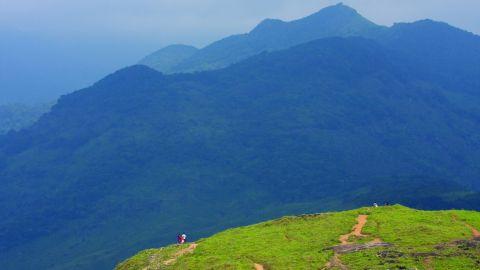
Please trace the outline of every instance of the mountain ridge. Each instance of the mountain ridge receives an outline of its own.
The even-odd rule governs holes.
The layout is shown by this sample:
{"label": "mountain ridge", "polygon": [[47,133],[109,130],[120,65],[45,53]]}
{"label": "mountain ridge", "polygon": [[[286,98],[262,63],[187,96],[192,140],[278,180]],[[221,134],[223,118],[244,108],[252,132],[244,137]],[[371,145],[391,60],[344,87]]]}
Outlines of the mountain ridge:
{"label": "mountain ridge", "polygon": [[364,18],[353,9],[342,4],[338,4],[333,6],[327,7],[315,13],[303,18],[287,22],[275,19],[266,19],[260,23],[248,33],[229,36],[204,47],[191,56],[180,61],[175,66],[168,69],[159,69],[160,71],[170,73],[177,73],[201,71],[222,68],[264,51],[278,50],[283,49],[319,38],[338,36],[351,36],[363,33],[368,33],[378,31],[383,27],[378,26]]}
{"label": "mountain ridge", "polygon": [[[181,60],[177,64],[166,69],[156,69],[166,73],[186,73],[218,69],[243,60],[264,51],[272,51],[284,49],[320,38],[356,36],[373,39],[381,43],[389,42],[389,46],[394,44],[396,35],[401,34],[405,28],[415,29],[419,26],[431,28],[422,31],[436,30],[431,33],[436,33],[440,29],[447,33],[454,33],[458,37],[466,33],[478,37],[475,33],[468,32],[443,22],[426,19],[408,23],[396,23],[390,27],[377,25],[363,17],[354,9],[341,3],[327,7],[306,17],[286,22],[278,19],[266,19],[261,22],[248,33],[229,36],[206,46],[190,56]],[[431,37],[435,40],[439,37]],[[303,32],[309,33],[304,36]],[[322,31],[317,29],[326,29]]]}
{"label": "mountain ridge", "polygon": [[138,64],[146,65],[154,68],[157,70],[169,73],[169,70],[182,61],[191,56],[199,50],[196,47],[188,45],[178,44],[173,44],[175,45],[170,45],[154,52],[140,60]]}

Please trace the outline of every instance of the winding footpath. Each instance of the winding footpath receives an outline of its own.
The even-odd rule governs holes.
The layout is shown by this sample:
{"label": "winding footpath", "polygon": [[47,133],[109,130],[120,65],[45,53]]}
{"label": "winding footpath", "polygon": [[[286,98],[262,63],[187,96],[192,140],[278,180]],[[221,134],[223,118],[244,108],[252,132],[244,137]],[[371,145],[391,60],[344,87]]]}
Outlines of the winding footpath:
{"label": "winding footpath", "polygon": [[[467,226],[472,232],[473,238],[480,238],[480,230],[479,232],[476,228],[469,224],[465,222],[464,221],[465,226]],[[458,222],[458,216],[454,214],[453,216],[452,214],[452,217],[453,221]]]}
{"label": "winding footpath", "polygon": [[366,225],[368,217],[368,215],[359,215],[357,219],[357,224],[353,227],[351,232],[347,234],[343,235],[341,235],[339,239],[341,243],[341,245],[347,245],[351,243],[348,241],[351,236],[359,237],[363,237],[366,236],[362,234],[363,227]]}
{"label": "winding footpath", "polygon": [[466,226],[470,228],[472,232],[473,237],[476,238],[480,238],[480,232],[475,228],[471,225],[470,224],[466,224]]}
{"label": "winding footpath", "polygon": [[[357,218],[357,224],[353,227],[351,232],[347,234],[339,236],[340,246],[346,246],[350,244],[349,239],[351,236],[360,237],[365,237],[362,233],[363,228],[366,224],[367,223],[368,215],[359,215]],[[334,249],[334,255],[330,261],[325,265],[325,268],[328,269],[337,268],[343,270],[348,270],[348,267],[346,266],[341,262],[339,254],[335,248]]]}
{"label": "winding footpath", "polygon": [[198,245],[196,243],[192,243],[186,248],[181,250],[174,254],[174,257],[170,259],[163,262],[164,265],[171,265],[175,263],[179,257],[180,257],[186,254],[191,253],[196,249]]}
{"label": "winding footpath", "polygon": [[347,234],[339,236],[340,245],[332,247],[334,255],[330,261],[326,264],[324,269],[330,269],[335,268],[343,270],[348,270],[348,267],[343,264],[340,259],[340,254],[342,254],[361,251],[362,250],[374,248],[379,247],[384,247],[391,246],[391,244],[383,242],[379,237],[367,243],[361,244],[356,244],[349,241],[351,237],[364,237],[368,236],[361,233],[368,220],[368,215],[359,215],[357,218],[357,224],[353,227],[351,232]]}

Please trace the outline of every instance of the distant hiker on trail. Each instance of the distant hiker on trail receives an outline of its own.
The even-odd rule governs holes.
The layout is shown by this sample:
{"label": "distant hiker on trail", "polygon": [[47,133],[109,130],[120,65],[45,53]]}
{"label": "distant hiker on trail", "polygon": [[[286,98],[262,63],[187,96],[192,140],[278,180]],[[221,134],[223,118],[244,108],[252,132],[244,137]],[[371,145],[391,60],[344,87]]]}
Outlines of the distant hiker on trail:
{"label": "distant hiker on trail", "polygon": [[185,241],[180,233],[179,235],[178,233],[177,240],[178,245],[179,244],[183,244]]}
{"label": "distant hiker on trail", "polygon": [[178,234],[177,237],[177,243],[180,244],[184,244],[186,242],[186,238],[187,238],[186,234]]}
{"label": "distant hiker on trail", "polygon": [[185,233],[181,235],[183,242],[184,244],[186,242],[187,236]]}
{"label": "distant hiker on trail", "polygon": [[376,202],[373,204],[374,208],[378,208],[378,204]]}

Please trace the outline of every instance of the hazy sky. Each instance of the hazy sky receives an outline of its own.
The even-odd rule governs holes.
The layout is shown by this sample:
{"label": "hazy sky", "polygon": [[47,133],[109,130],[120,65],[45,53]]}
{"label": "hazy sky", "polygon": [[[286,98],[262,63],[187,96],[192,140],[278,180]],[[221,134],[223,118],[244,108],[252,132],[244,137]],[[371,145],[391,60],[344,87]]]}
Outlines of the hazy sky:
{"label": "hazy sky", "polygon": [[[0,26],[18,31],[56,38],[99,38],[136,39],[140,42],[166,44],[174,42],[190,43],[200,46],[228,34],[247,31],[265,17],[288,20],[299,18],[329,5],[338,3],[338,0],[69,0],[0,0]],[[480,33],[480,0],[345,0],[344,3],[353,7],[366,17],[377,23],[388,25],[398,21],[412,21],[425,18],[445,21],[475,33]]]}
{"label": "hazy sky", "polygon": [[[25,100],[46,100],[58,95],[87,85],[116,69],[135,62],[144,55],[163,46],[173,43],[183,43],[198,46],[204,46],[210,42],[231,34],[247,32],[264,18],[275,18],[290,20],[305,16],[327,6],[341,2],[334,0],[121,0],[0,0],[0,104],[8,101]],[[448,22],[453,25],[478,34],[480,33],[480,0],[345,0],[342,2],[356,9],[367,18],[379,24],[390,25],[394,22],[408,22],[426,18]]]}

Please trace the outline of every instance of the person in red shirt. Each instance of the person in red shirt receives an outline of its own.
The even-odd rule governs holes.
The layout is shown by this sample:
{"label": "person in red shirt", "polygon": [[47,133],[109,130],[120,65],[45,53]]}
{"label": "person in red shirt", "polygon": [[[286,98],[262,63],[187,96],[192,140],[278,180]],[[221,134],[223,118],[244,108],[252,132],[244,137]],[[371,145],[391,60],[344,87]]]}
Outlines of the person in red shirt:
{"label": "person in red shirt", "polygon": [[178,234],[177,237],[177,243],[179,244],[183,244],[184,243],[184,239],[183,239],[182,235]]}

